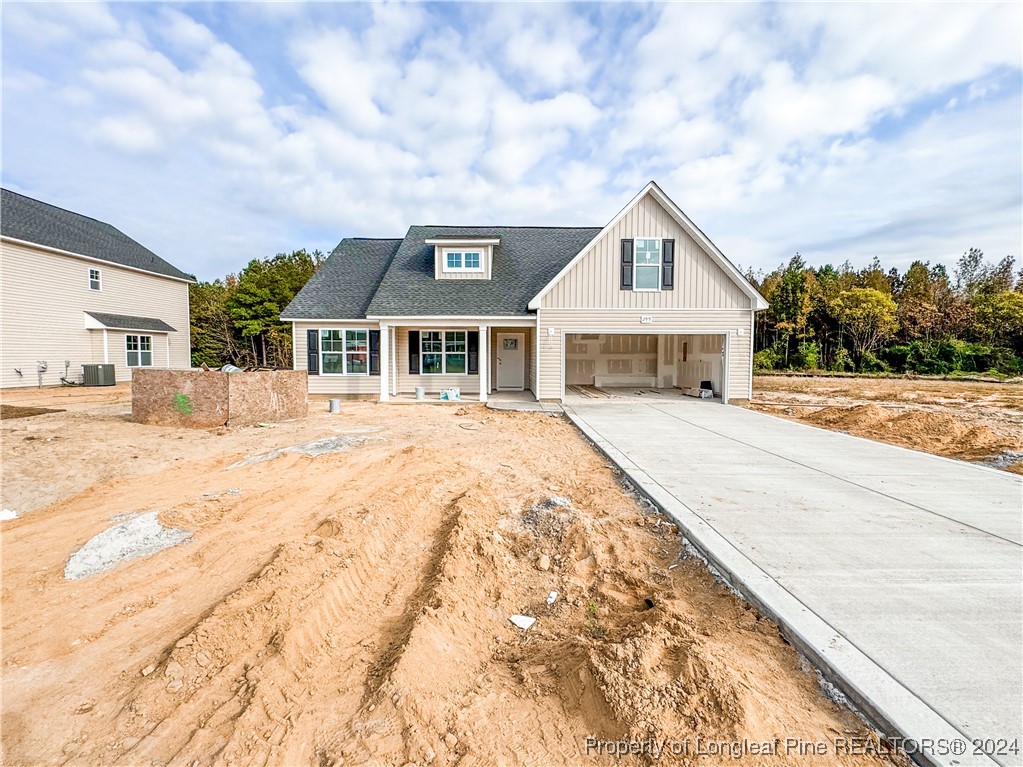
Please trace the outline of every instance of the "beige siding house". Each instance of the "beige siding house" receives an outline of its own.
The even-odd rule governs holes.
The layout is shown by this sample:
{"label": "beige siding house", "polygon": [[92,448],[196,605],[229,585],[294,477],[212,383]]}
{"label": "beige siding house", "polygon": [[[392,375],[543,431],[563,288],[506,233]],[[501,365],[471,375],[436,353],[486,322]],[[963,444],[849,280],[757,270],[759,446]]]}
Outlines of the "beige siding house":
{"label": "beige siding house", "polygon": [[188,368],[190,363],[188,287],[191,278],[110,225],[3,189],[0,219],[0,387],[60,385],[62,377],[75,383],[83,381],[83,364],[111,364],[117,381],[130,380],[133,366]]}
{"label": "beige siding house", "polygon": [[401,240],[344,240],[282,315],[293,324],[296,368],[309,370],[310,393],[386,399],[421,389],[431,396],[455,386],[463,397],[484,400],[503,391],[527,392],[536,399],[559,401],[593,388],[710,388],[721,402],[747,400],[751,393],[753,316],[768,305],[756,289],[654,182],[649,183],[607,226],[586,228],[526,227],[411,227]]}

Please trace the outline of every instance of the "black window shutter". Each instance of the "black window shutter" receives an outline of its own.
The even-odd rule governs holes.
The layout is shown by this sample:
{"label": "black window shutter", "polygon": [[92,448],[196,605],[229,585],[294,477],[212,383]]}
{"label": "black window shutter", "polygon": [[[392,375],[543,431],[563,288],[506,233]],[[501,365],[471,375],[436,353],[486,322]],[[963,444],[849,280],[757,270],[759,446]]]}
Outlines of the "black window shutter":
{"label": "black window shutter", "polygon": [[319,375],[319,330],[307,330],[307,371],[309,375]]}
{"label": "black window shutter", "polygon": [[409,331],[408,336],[409,370],[409,375],[418,375],[420,371],[420,331]]}
{"label": "black window shutter", "polygon": [[467,331],[467,350],[468,354],[467,363],[467,373],[470,375],[479,375],[479,331]]}
{"label": "black window shutter", "polygon": [[662,241],[662,282],[661,286],[663,290],[673,290],[675,269],[674,251],[675,241],[672,239],[666,239]]}
{"label": "black window shutter", "polygon": [[380,375],[380,330],[369,330],[369,375]]}
{"label": "black window shutter", "polygon": [[633,290],[633,240],[624,238],[621,242],[621,263],[620,286],[622,290]]}

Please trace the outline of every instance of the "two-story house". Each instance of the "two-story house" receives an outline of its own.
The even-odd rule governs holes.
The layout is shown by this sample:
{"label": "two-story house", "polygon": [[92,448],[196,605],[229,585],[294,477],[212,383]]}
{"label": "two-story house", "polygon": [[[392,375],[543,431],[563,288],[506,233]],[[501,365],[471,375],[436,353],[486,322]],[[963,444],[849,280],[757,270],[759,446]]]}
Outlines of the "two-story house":
{"label": "two-story house", "polygon": [[190,364],[188,285],[195,280],[109,224],[3,189],[0,197],[0,388],[60,384],[61,378],[81,382],[84,364],[112,364],[117,381],[130,380],[132,367],[188,368]]}
{"label": "two-story house", "polygon": [[594,387],[693,388],[708,380],[721,401],[747,400],[751,395],[753,314],[768,305],[759,292],[653,181],[603,228],[464,226],[412,226],[402,239],[344,239],[281,316],[293,323],[294,367],[308,370],[310,393],[372,397],[384,400],[422,388],[431,393],[457,386],[463,395],[486,400],[493,391],[529,391],[539,400],[562,400],[568,392]]}

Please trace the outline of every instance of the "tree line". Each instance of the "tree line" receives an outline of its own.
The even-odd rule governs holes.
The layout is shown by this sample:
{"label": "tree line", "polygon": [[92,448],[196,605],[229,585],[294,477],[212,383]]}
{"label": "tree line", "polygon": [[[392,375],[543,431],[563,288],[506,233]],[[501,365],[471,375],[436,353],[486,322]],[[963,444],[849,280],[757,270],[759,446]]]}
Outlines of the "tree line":
{"label": "tree line", "polygon": [[759,371],[784,369],[850,372],[944,374],[971,372],[1011,375],[1023,374],[1023,271],[1017,273],[1012,255],[990,264],[979,249],[971,248],[959,259],[951,276],[945,266],[915,260],[903,274],[896,268],[885,270],[876,256],[868,267],[855,271],[848,262],[840,266],[809,267],[798,253],[771,273],[747,273],[770,304],[768,311],[756,313],[754,368]]}
{"label": "tree line", "polygon": [[303,249],[287,253],[280,253],[271,258],[252,260],[241,272],[208,282],[200,281],[189,286],[191,350],[191,365],[217,367],[228,364],[246,367],[292,368],[292,340],[290,323],[280,321],[281,313],[324,261],[324,255],[319,251],[308,252]]}
{"label": "tree line", "polygon": [[[885,270],[876,256],[869,266],[855,271],[850,264],[810,267],[798,253],[774,271],[746,274],[770,303],[770,309],[756,314],[754,367],[759,371],[787,369],[877,373],[886,372],[932,374],[976,372],[1016,375],[1023,373],[1023,271],[1017,273],[1012,255],[990,264],[979,249],[966,250],[950,275],[944,266],[915,260],[903,274],[894,268]],[[280,314],[325,260],[323,253],[303,249],[251,261],[239,274],[190,285],[192,364],[218,367],[224,364],[289,368],[292,364],[291,324],[280,321]]]}

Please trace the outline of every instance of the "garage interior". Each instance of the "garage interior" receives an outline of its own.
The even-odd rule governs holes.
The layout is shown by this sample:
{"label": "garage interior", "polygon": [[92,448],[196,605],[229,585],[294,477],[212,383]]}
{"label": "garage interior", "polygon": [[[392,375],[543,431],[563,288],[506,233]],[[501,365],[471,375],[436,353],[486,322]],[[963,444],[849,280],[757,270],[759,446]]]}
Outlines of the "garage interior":
{"label": "garage interior", "polygon": [[721,334],[640,334],[572,333],[565,336],[565,389],[573,387],[593,387],[597,389],[631,387],[656,389],[697,388],[705,381],[711,381],[715,399],[720,399],[724,384],[725,335]]}

